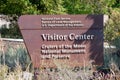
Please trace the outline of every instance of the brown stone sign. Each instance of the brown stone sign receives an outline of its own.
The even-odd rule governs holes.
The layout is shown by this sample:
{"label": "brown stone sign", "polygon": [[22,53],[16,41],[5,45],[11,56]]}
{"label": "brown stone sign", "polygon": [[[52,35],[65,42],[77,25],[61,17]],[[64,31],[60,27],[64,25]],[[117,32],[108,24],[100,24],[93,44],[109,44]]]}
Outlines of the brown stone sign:
{"label": "brown stone sign", "polygon": [[93,60],[95,65],[102,65],[103,61],[103,15],[24,15],[20,17],[18,23],[19,23],[19,27],[20,29],[24,40],[28,51],[34,66],[35,67],[41,67],[39,66],[48,67],[55,67],[55,61],[64,62],[66,62],[66,65],[73,66],[78,66],[89,65],[90,61]]}

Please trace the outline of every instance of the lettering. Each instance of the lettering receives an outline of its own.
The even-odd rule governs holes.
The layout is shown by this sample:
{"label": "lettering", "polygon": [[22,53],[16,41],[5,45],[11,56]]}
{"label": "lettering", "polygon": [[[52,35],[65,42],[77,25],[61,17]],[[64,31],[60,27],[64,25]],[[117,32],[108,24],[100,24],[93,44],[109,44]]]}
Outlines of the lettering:
{"label": "lettering", "polygon": [[76,35],[75,33],[71,33],[69,36],[69,40],[73,40],[71,41],[76,40],[93,40],[94,36],[95,35],[89,35],[85,34],[81,35]]}
{"label": "lettering", "polygon": [[70,40],[68,41],[81,40],[93,40],[95,36],[95,35],[79,34],[81,35],[73,33],[71,33],[68,35],[57,34],[53,33],[55,34],[41,34],[41,36],[44,42],[45,41],[63,41]]}
{"label": "lettering", "polygon": [[58,35],[54,33],[53,35],[47,34],[42,34],[41,36],[43,40],[44,41],[65,41],[67,39],[67,35]]}

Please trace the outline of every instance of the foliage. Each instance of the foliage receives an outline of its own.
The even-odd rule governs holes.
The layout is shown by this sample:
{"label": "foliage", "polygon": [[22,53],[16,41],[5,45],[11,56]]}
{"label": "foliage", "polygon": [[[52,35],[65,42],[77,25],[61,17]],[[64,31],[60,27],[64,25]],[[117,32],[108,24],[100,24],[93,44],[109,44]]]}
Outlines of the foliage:
{"label": "foliage", "polygon": [[116,0],[114,5],[111,7],[116,7],[114,8],[120,7],[120,0]]}
{"label": "foliage", "polygon": [[[19,46],[19,47],[13,47],[13,46],[8,45],[7,51],[4,52],[4,54],[2,54],[2,52],[0,53],[1,57],[3,56],[5,56],[5,58],[1,58],[1,64],[4,64],[4,61],[5,61],[5,64],[8,66],[12,69],[16,66],[16,64],[18,64],[22,66],[23,69],[26,69],[29,63],[30,64],[31,62],[30,62],[30,58],[29,58],[28,54],[25,48],[23,48],[22,46]],[[5,55],[4,55],[5,54]]]}
{"label": "foliage", "polygon": [[96,70],[96,71],[93,70],[94,66],[91,66],[91,69],[88,68],[84,66],[84,68],[80,67],[79,68],[79,69],[75,71],[63,62],[63,63],[58,62],[60,61],[55,61],[56,68],[48,68],[40,69],[40,71],[38,75],[38,80],[58,80],[56,79],[63,80],[119,80],[120,78],[120,76],[117,76],[120,74],[117,66],[113,63],[109,66],[110,70],[110,72],[104,73],[103,71],[103,73],[99,71]]}
{"label": "foliage", "polygon": [[28,1],[30,0],[1,0],[0,3],[1,4],[0,7],[0,13],[5,14],[15,14],[19,15],[27,13],[28,14],[36,14],[37,12],[37,8]]}
{"label": "foliage", "polygon": [[4,1],[0,1],[1,2],[0,9],[0,13],[5,14],[17,14],[19,16],[25,14],[60,14],[64,13],[65,10],[62,5],[63,1],[64,0],[48,0],[50,1],[46,0],[35,0],[37,1],[31,0],[2,0]]}
{"label": "foliage", "polygon": [[[1,69],[0,69],[0,80],[32,80],[33,74],[31,72],[27,72],[27,71],[22,71],[22,69],[20,65],[17,65],[14,70],[12,71],[9,70],[9,67],[5,65],[0,65],[0,67]],[[29,76],[27,77],[27,76]],[[29,78],[28,78],[29,77]]]}
{"label": "foliage", "polygon": [[15,26],[10,26],[10,28],[6,28],[6,25],[5,27],[3,26],[0,30],[0,31],[2,35],[1,37],[10,38],[22,38],[18,27],[16,24],[16,26],[14,25]]}
{"label": "foliage", "polygon": [[7,75],[8,70],[8,66],[4,65],[0,65],[0,80],[4,80]]}
{"label": "foliage", "polygon": [[94,0],[4,0],[0,1],[0,13],[5,14],[16,14],[20,16],[20,15],[25,14],[65,14],[63,13],[72,14],[104,14],[109,13],[109,9],[114,8],[119,8],[120,2],[120,1],[116,0],[96,0],[98,1]]}
{"label": "foliage", "polygon": [[67,10],[67,13],[70,14],[109,14],[109,11],[111,8],[113,4],[114,6],[115,0],[65,0],[64,5]]}
{"label": "foliage", "polygon": [[[21,38],[21,35],[20,35],[17,23],[19,16],[27,14],[70,14],[108,14],[110,18],[108,22],[106,24],[104,32],[105,36],[105,41],[112,43],[114,42],[118,48],[120,48],[120,44],[119,46],[120,40],[120,0],[0,0],[0,14],[3,14],[8,15],[8,19],[7,17],[6,20],[11,22],[10,28],[9,29],[5,27],[0,29],[1,34],[2,32],[2,37],[17,38]],[[20,47],[18,49],[9,46],[9,47],[6,53],[5,51],[5,60],[1,58],[1,63],[5,62],[8,65],[0,65],[0,80],[14,80],[12,79],[18,80],[23,79],[22,77],[18,78],[19,74],[23,72],[21,68],[25,68],[28,66],[26,65],[30,63],[30,60],[26,51],[24,48]],[[100,76],[93,76],[91,71],[86,71],[81,70],[77,72],[72,71],[70,68],[67,68],[63,66],[57,68],[61,71],[53,72],[48,71],[50,70],[41,70],[39,75],[42,80],[56,79],[69,80],[78,80],[86,80],[91,78],[91,75],[94,80],[98,80],[100,78],[103,80],[110,80],[108,79],[104,79],[104,76],[98,75]],[[120,66],[119,63],[119,58],[117,55],[109,54],[106,53],[105,56],[105,66],[109,67],[110,68],[115,72],[116,69],[118,69],[117,67],[113,68],[110,64],[114,63],[118,66]],[[8,72],[8,71],[10,67],[14,67],[15,70],[12,72]],[[4,56],[3,54],[0,54],[0,57]],[[18,64],[21,66],[16,66],[16,64]],[[114,76],[116,75],[112,74],[113,77],[116,77]],[[58,65],[59,65],[59,63],[55,64]]]}
{"label": "foliage", "polygon": [[[12,29],[15,28],[14,30],[9,30],[9,31],[4,29],[2,29],[3,37],[8,37],[8,36],[12,38],[21,38],[20,32],[19,32],[17,27],[17,22],[18,18],[20,15],[29,14],[106,14],[110,15],[111,14],[111,10],[115,9],[113,10],[117,11],[120,10],[119,7],[120,9],[120,1],[118,0],[0,0],[0,13],[2,14],[9,15],[8,20],[9,21],[10,21],[12,25]],[[6,32],[7,34],[6,35],[4,34]],[[13,19],[16,17],[17,19]],[[8,31],[10,33],[7,33]],[[10,18],[13,17],[12,19]],[[16,23],[12,23],[15,22],[16,22]],[[7,35],[10,34],[12,35]],[[5,32],[3,31],[5,30]]]}
{"label": "foliage", "polygon": [[120,12],[115,10],[112,10],[111,13],[110,18],[107,23],[105,27],[104,33],[105,37],[105,39],[107,42],[111,42],[120,37]]}
{"label": "foliage", "polygon": [[119,70],[120,66],[120,57],[115,53],[107,53],[107,51],[104,55],[104,67],[106,68],[110,68],[111,64],[113,64],[114,63],[117,67],[115,68]]}
{"label": "foliage", "polygon": [[[48,0],[50,1],[46,0],[38,0],[39,2],[38,10],[40,10],[40,13],[45,14],[64,14],[65,12],[65,8],[61,5],[63,4],[63,0]],[[41,8],[41,6],[42,6],[42,7]]]}

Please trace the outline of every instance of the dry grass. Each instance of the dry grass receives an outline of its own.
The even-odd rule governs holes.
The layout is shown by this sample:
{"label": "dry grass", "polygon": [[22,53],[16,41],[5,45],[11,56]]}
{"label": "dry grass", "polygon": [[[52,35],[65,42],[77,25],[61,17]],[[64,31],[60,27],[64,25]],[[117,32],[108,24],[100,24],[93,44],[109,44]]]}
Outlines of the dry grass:
{"label": "dry grass", "polygon": [[[0,80],[120,80],[120,72],[118,68],[118,64],[117,66],[115,61],[112,60],[117,59],[116,60],[116,61],[120,59],[119,58],[115,56],[111,56],[111,55],[105,54],[105,66],[110,69],[110,73],[105,74],[94,69],[97,67],[91,64],[92,61],[91,60],[89,66],[86,67],[84,66],[73,68],[71,68],[71,67],[67,65],[65,61],[63,62],[62,63],[56,60],[53,60],[53,61],[56,66],[56,68],[42,68],[38,69],[36,73],[37,79],[33,78],[34,71],[33,69],[31,73],[29,70],[29,64],[25,64],[27,65],[28,65],[28,66],[24,72],[23,69],[21,65],[19,60],[15,58],[16,56],[13,58],[11,58],[16,60],[12,60],[16,62],[15,65],[16,65],[13,70],[9,69],[11,68],[6,65],[8,64],[5,64],[1,63],[0,66]],[[21,53],[22,55],[23,51],[22,49],[21,49],[17,51],[18,50],[12,51],[15,49],[11,49],[6,52],[10,54],[15,52],[17,53]],[[4,59],[4,57],[1,59],[0,57],[0,61],[1,60],[4,60],[1,62],[4,62],[9,59],[6,56]],[[3,52],[5,51],[1,51],[0,53]],[[112,59],[111,57],[112,57],[114,58]],[[21,55],[17,56],[18,57]],[[24,59],[19,59],[22,60]],[[24,62],[23,60],[22,62]]]}
{"label": "dry grass", "polygon": [[[118,70],[117,69],[115,64],[111,64],[111,73],[105,74],[100,73],[97,71],[90,70],[87,68],[85,69],[81,68],[76,70],[76,69],[71,68],[63,66],[60,67],[60,64],[62,63],[56,63],[59,64],[59,68],[52,68],[40,69],[37,76],[38,78],[38,80],[120,80],[120,71]],[[16,66],[17,67],[13,70],[15,71],[9,71],[9,68],[5,65],[1,65],[0,68],[1,68],[0,71],[0,80],[36,80],[32,78],[33,75],[29,72],[23,71],[20,65]],[[30,79],[27,79],[28,78]]]}
{"label": "dry grass", "polygon": [[70,66],[65,65],[64,61],[63,63],[60,63],[56,61],[53,62],[56,64],[57,68],[51,68],[43,69],[43,68],[41,69],[40,67],[40,71],[38,76],[38,80],[120,80],[120,72],[117,66],[115,65],[117,64],[112,63],[110,66],[110,73],[109,71],[106,75],[104,72],[96,71],[98,70],[94,71],[93,68],[93,66],[86,67],[84,66],[80,68],[75,68],[75,69],[68,67]]}

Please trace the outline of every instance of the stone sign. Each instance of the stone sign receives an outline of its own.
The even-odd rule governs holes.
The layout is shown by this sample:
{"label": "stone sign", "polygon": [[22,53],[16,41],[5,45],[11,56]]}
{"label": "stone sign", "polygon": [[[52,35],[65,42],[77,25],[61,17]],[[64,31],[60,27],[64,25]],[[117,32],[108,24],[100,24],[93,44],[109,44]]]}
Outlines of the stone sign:
{"label": "stone sign", "polygon": [[41,66],[44,67],[55,67],[55,61],[66,62],[66,65],[73,66],[81,66],[85,65],[85,66],[89,65],[90,61],[92,60],[94,65],[102,65],[103,63],[103,15],[24,15],[20,17],[18,22],[19,26],[21,32],[26,46],[29,54],[33,63],[34,67],[36,67],[36,68]]}

